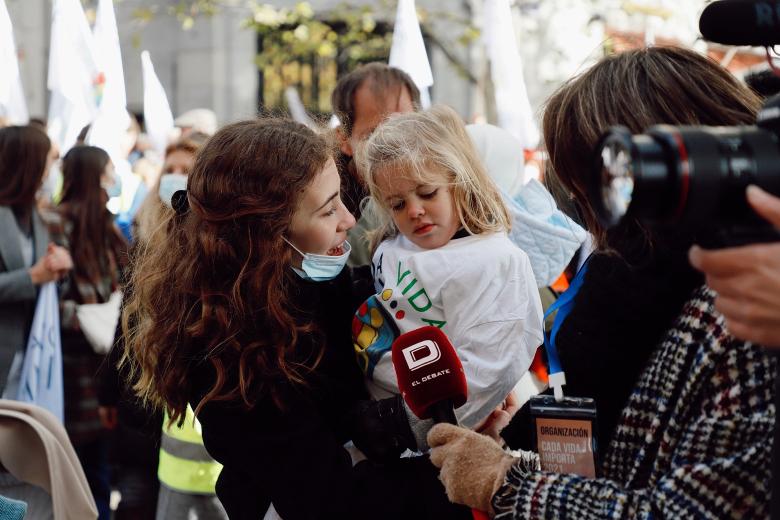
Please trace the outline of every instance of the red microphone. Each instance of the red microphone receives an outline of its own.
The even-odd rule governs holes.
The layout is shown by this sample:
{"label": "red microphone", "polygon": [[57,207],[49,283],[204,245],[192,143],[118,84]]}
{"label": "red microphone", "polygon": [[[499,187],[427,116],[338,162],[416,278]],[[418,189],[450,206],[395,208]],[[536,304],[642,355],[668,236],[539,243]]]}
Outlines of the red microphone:
{"label": "red microphone", "polygon": [[[459,424],[453,409],[463,406],[467,399],[467,383],[464,370],[451,342],[442,330],[434,326],[426,326],[401,335],[392,343],[392,360],[397,378],[398,386],[406,403],[415,415],[421,419],[432,418],[435,423]],[[488,516],[485,512],[472,509],[473,520],[487,520]]]}
{"label": "red microphone", "polygon": [[443,422],[458,425],[454,410],[463,405],[467,399],[467,383],[462,365],[451,343],[444,332],[434,326],[426,326],[401,335],[392,343],[392,360],[397,378],[399,388],[405,401],[414,414],[421,419],[433,418],[436,423]]}

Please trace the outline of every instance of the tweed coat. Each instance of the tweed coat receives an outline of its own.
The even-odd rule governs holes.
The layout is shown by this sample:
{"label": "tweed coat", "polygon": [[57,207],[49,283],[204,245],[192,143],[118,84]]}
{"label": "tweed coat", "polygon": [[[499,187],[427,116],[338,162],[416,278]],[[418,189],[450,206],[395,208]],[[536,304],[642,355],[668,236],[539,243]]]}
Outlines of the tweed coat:
{"label": "tweed coat", "polygon": [[771,456],[775,418],[774,385],[777,368],[775,358],[758,346],[735,339],[726,331],[724,319],[713,307],[714,292],[702,287],[688,301],[680,317],[652,355],[623,412],[614,437],[604,454],[603,477],[595,479],[537,471],[528,465],[518,463],[510,469],[503,485],[492,499],[497,519],[538,518],[615,519],[622,518],[763,518],[769,515]]}

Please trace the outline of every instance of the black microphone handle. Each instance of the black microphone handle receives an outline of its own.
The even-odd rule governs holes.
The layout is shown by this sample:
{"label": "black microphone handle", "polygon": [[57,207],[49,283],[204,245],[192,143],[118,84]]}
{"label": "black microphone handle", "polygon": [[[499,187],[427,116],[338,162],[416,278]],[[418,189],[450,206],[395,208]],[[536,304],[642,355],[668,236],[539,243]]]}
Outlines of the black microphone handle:
{"label": "black microphone handle", "polygon": [[455,425],[459,425],[457,418],[454,411],[454,406],[451,399],[445,399],[434,404],[430,407],[431,417],[436,424],[441,423],[446,423]]}

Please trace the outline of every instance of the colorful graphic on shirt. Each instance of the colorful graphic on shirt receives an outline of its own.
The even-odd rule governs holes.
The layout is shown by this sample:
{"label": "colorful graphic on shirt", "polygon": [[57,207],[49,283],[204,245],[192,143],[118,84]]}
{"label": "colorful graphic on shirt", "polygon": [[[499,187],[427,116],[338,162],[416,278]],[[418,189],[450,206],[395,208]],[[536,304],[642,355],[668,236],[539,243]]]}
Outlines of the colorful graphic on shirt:
{"label": "colorful graphic on shirt", "polygon": [[390,299],[389,307],[394,311],[395,311],[394,315],[396,322],[404,319],[406,314],[404,310],[396,310],[399,301],[392,299],[393,292],[392,289],[384,289],[380,295],[382,300],[386,302]]}
{"label": "colorful graphic on shirt", "polygon": [[391,317],[386,314],[386,312],[377,298],[378,296],[386,301],[392,298],[392,290],[387,289],[379,295],[371,296],[358,310],[353,318],[352,327],[353,343],[357,356],[359,365],[368,378],[372,379],[374,369],[382,356],[391,350],[392,343],[399,334],[398,328]]}
{"label": "colorful graphic on shirt", "polygon": [[[401,294],[405,299],[414,311],[418,313],[420,321],[430,325],[442,328],[446,325],[446,321],[430,318],[431,312],[437,313],[439,312],[433,308],[433,304],[421,282],[418,285],[418,279],[412,272],[410,268],[406,269],[402,267],[402,262],[398,260],[396,283],[397,288],[401,290]],[[396,319],[400,321],[407,315],[403,310],[396,311]],[[396,302],[391,302],[391,308],[395,308],[392,304]]]}

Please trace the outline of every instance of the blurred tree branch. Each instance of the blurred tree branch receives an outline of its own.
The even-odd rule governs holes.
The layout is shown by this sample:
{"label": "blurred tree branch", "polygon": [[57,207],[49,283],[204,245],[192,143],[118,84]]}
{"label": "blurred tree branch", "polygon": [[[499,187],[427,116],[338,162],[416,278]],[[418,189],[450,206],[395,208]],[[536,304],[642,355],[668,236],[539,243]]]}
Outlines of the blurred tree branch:
{"label": "blurred tree branch", "polygon": [[[309,2],[301,1],[290,7],[278,7],[252,0],[168,0],[139,6],[133,10],[133,18],[143,26],[161,15],[174,16],[185,30],[191,29],[198,18],[212,16],[227,8],[249,8],[250,14],[243,22],[243,27],[255,30],[263,41],[256,60],[258,67],[281,64],[305,57],[331,58],[337,61],[339,72],[348,71],[361,62],[386,59],[392,42],[392,24],[397,4],[396,0],[384,0],[358,5],[343,3],[331,9],[315,12]],[[422,30],[429,43],[439,48],[460,74],[471,82],[476,82],[476,78],[469,71],[469,67],[452,49],[458,45],[467,46],[480,37],[480,32],[468,19],[454,15],[451,11],[418,9]],[[448,35],[438,33],[431,20],[450,22]],[[458,29],[451,32],[453,26]]]}

